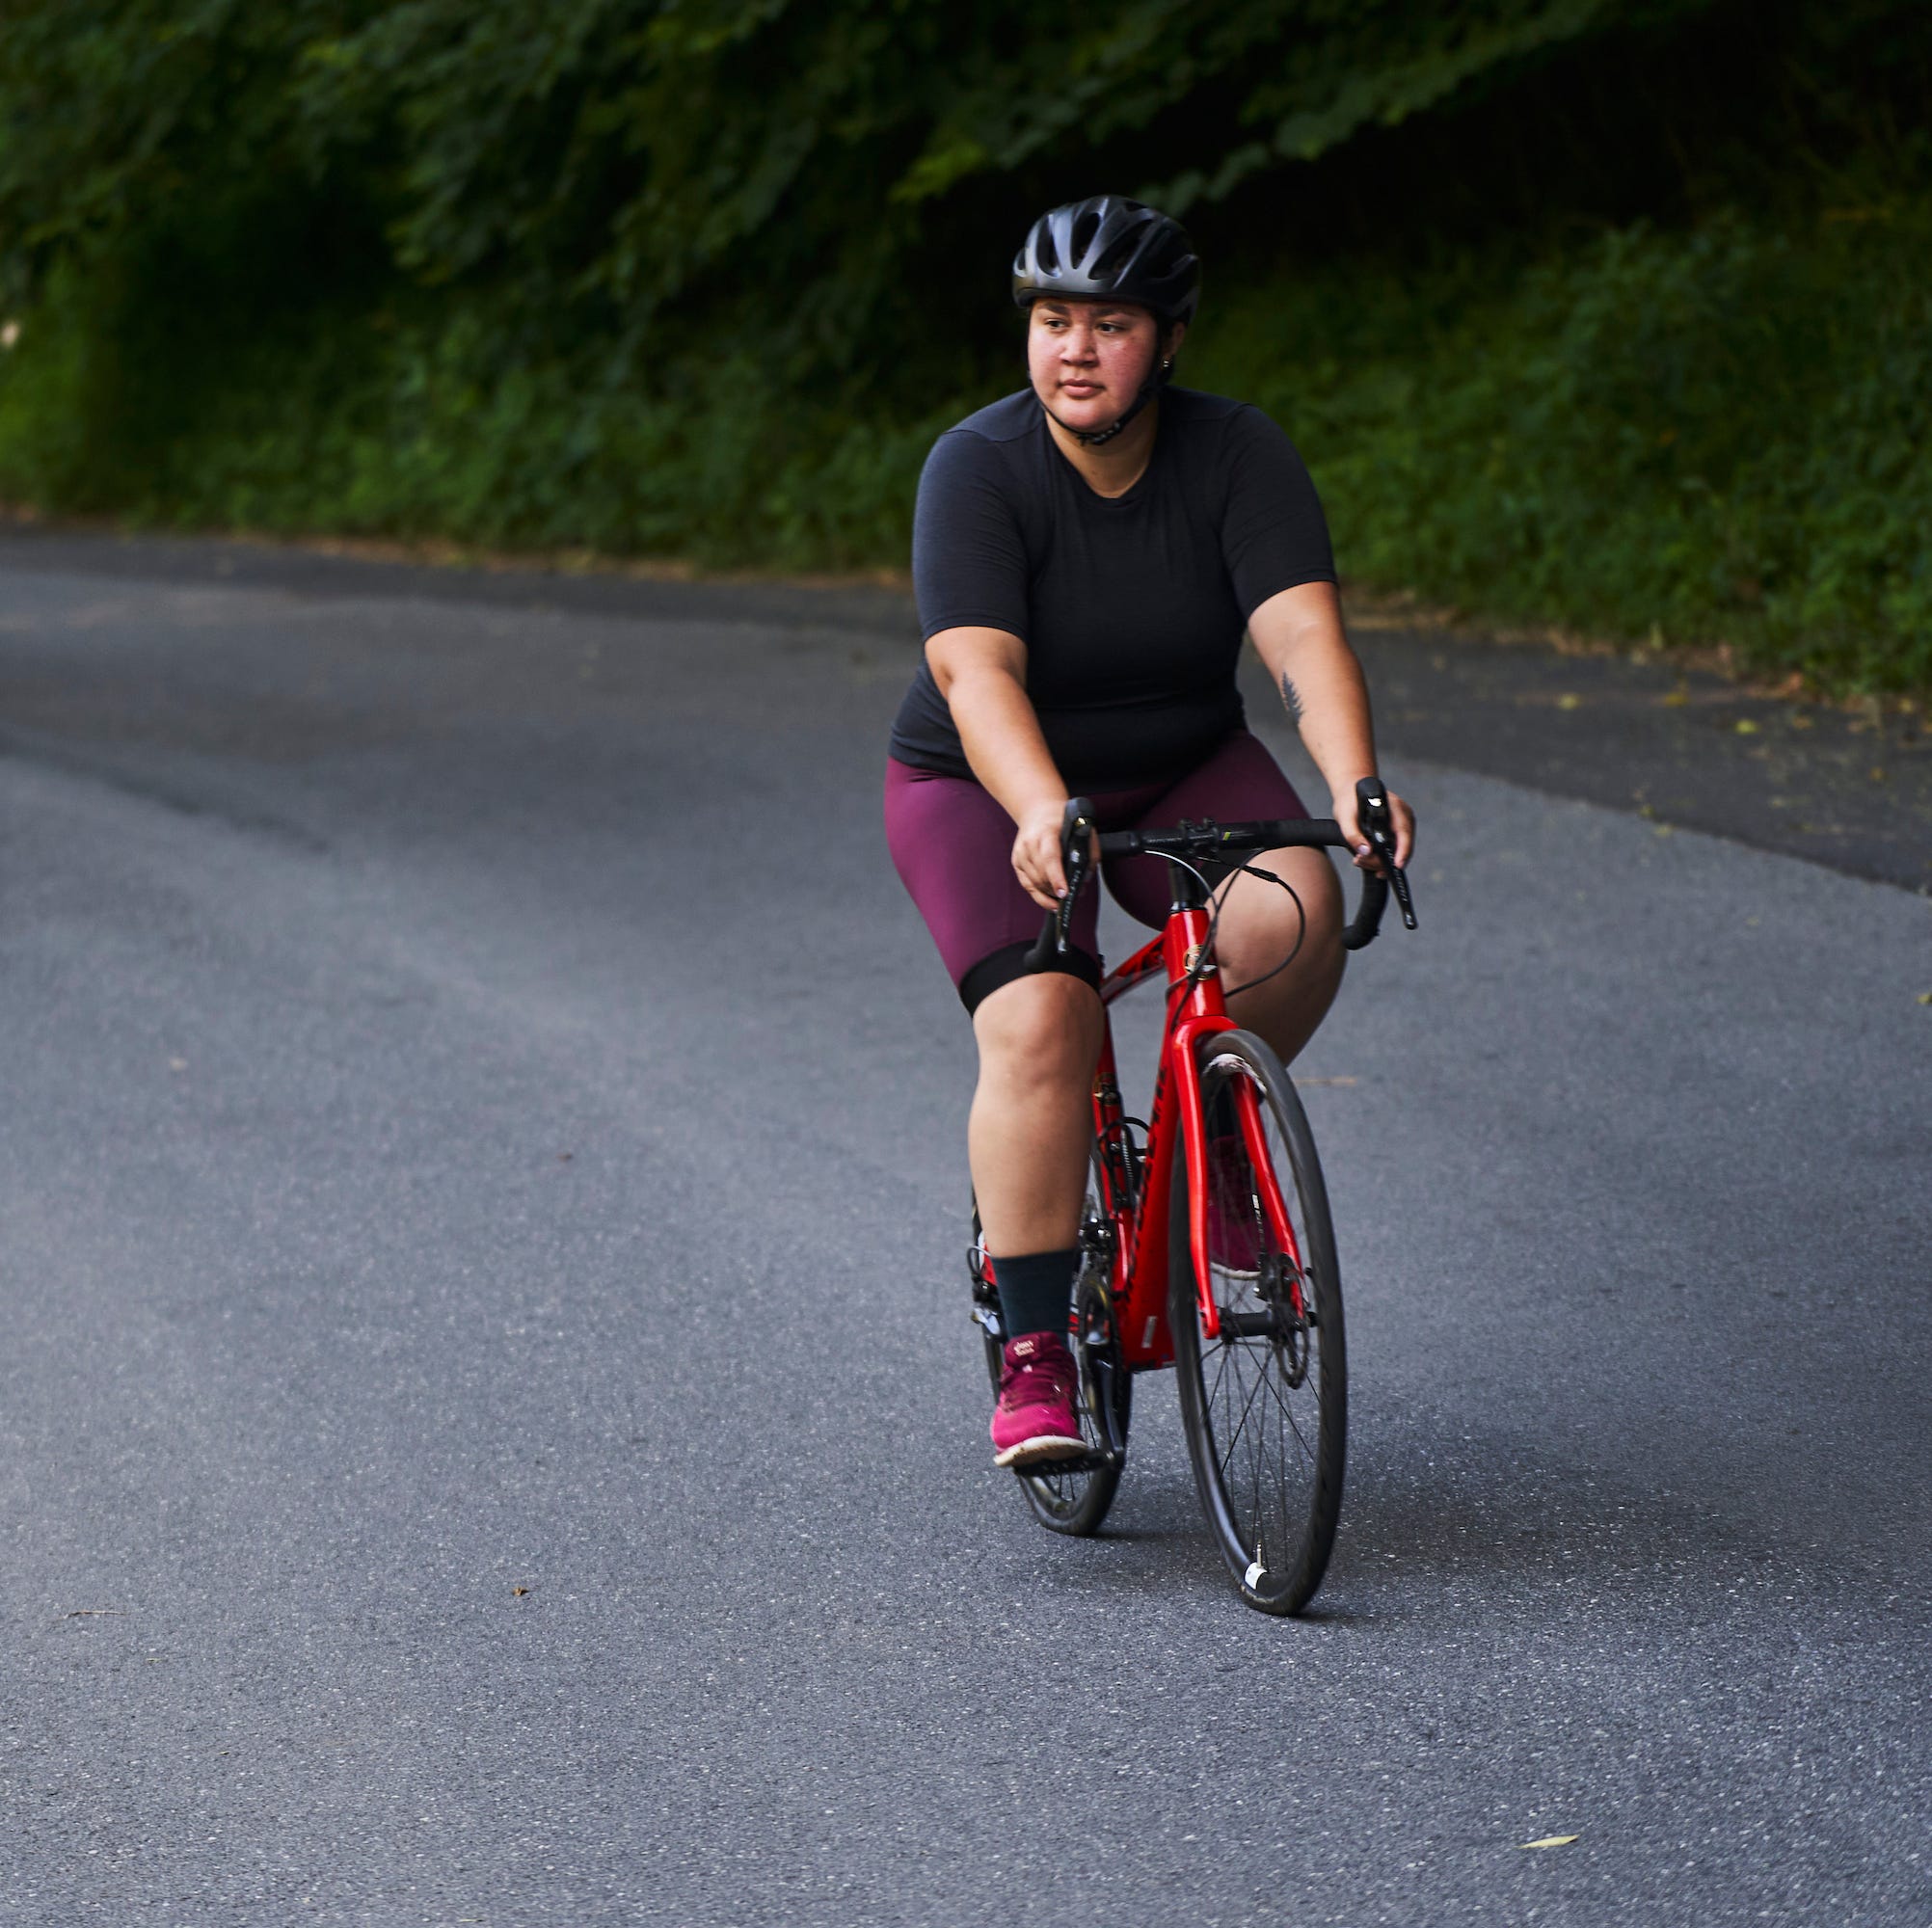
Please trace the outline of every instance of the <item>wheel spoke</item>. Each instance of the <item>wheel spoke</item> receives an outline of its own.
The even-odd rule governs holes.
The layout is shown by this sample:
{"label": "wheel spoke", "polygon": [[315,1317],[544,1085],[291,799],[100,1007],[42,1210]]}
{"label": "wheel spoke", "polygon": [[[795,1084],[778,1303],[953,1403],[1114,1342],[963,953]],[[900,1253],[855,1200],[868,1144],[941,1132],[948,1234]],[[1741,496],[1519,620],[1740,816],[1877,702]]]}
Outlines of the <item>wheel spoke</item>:
{"label": "wheel spoke", "polygon": [[1229,1360],[1232,1342],[1224,1341],[1218,1343],[1218,1361],[1216,1378],[1214,1386],[1208,1390],[1208,1398],[1210,1405],[1218,1394]]}
{"label": "wheel spoke", "polygon": [[[1229,1435],[1226,1444],[1226,1454],[1231,1454],[1245,1428],[1256,1398],[1267,1381],[1267,1374],[1263,1372],[1257,1376],[1253,1389],[1248,1393],[1240,1417]],[[1237,1351],[1247,1352],[1240,1342],[1235,1341],[1224,1347],[1223,1352],[1231,1359]],[[1236,1376],[1238,1381],[1242,1376],[1237,1367]]]}
{"label": "wheel spoke", "polygon": [[[1292,1431],[1304,1459],[1315,1462],[1296,1414],[1275,1385],[1268,1358],[1244,1348],[1255,1377],[1240,1415],[1218,1453],[1223,1484],[1230,1478],[1238,1448],[1244,1464],[1234,1473],[1239,1485],[1244,1471],[1250,1503],[1248,1515],[1253,1527],[1242,1537],[1267,1541],[1273,1538],[1261,1504],[1265,1486],[1271,1485],[1280,1504],[1276,1515],[1283,1540],[1293,1537],[1295,1511],[1289,1496],[1289,1456],[1282,1424]],[[1270,1416],[1266,1403],[1255,1412],[1265,1390],[1274,1407],[1274,1453],[1270,1454]],[[1267,1478],[1272,1458],[1276,1478]],[[1236,1379],[1247,1379],[1247,1375],[1237,1368]]]}
{"label": "wheel spoke", "polygon": [[1261,1381],[1266,1384],[1280,1413],[1295,1432],[1304,1453],[1312,1459],[1314,1456],[1301,1431],[1301,1426],[1294,1409],[1279,1388],[1274,1383],[1273,1377],[1264,1369]]}

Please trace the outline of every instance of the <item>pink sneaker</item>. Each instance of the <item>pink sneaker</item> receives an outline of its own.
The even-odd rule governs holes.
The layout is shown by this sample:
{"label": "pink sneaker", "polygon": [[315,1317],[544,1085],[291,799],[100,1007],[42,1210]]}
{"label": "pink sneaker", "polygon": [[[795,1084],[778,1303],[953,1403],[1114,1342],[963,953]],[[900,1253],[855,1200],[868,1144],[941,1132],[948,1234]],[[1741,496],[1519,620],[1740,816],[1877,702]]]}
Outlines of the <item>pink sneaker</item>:
{"label": "pink sneaker", "polygon": [[998,1465],[1017,1469],[1084,1454],[1087,1450],[1075,1409],[1077,1368],[1064,1340],[1051,1331],[1024,1335],[1007,1343],[1004,1349],[1001,1389],[990,1430]]}
{"label": "pink sneaker", "polygon": [[1261,1257],[1259,1206],[1246,1146],[1240,1137],[1229,1136],[1211,1138],[1208,1145],[1208,1240],[1210,1264],[1234,1277],[1259,1278]]}

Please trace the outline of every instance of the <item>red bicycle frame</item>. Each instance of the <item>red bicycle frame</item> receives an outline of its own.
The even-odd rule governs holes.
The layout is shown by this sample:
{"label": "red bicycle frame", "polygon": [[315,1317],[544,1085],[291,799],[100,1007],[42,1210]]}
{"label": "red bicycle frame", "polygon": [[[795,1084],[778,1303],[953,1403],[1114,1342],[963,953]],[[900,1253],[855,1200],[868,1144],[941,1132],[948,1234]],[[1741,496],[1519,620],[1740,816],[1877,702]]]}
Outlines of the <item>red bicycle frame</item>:
{"label": "red bicycle frame", "polygon": [[[1220,1314],[1209,1283],[1209,1158],[1197,1062],[1199,1040],[1237,1028],[1227,1013],[1220,974],[1209,951],[1212,914],[1182,890],[1160,935],[1107,976],[1099,991],[1106,1005],[1159,971],[1166,971],[1167,1013],[1144,1146],[1134,1146],[1118,1088],[1111,1022],[1105,1025],[1093,1093],[1094,1130],[1101,1148],[1103,1205],[1114,1228],[1112,1295],[1122,1361],[1130,1373],[1169,1366],[1175,1353],[1167,1318],[1175,1131],[1180,1133],[1190,1214],[1189,1234],[1202,1331],[1210,1340],[1220,1336]],[[1301,1255],[1264,1136],[1263,1122],[1251,1084],[1237,1079],[1232,1085],[1237,1116],[1278,1253],[1287,1262],[1291,1298],[1300,1316]]]}

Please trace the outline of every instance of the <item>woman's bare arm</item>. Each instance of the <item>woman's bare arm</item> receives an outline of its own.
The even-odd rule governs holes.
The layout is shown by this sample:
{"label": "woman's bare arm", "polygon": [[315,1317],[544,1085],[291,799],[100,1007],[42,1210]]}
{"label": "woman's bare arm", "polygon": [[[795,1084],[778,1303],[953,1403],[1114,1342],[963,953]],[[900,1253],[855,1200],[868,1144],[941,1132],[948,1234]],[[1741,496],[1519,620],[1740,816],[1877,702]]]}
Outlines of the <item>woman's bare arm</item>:
{"label": "woman's bare arm", "polygon": [[[1249,619],[1249,634],[1308,750],[1331,791],[1331,813],[1341,826],[1359,867],[1381,868],[1360,831],[1355,787],[1358,779],[1378,773],[1370,704],[1362,670],[1344,631],[1337,590],[1331,583],[1315,582],[1281,591],[1261,604]],[[1389,800],[1397,837],[1397,864],[1407,865],[1413,841],[1414,817],[1407,803],[1390,791]]]}
{"label": "woman's bare arm", "polygon": [[963,627],[936,632],[926,644],[927,662],[960,736],[966,759],[977,779],[1012,817],[1018,829],[1012,859],[1017,876],[1033,899],[1049,909],[1066,889],[1060,848],[1061,817],[1068,793],[1050,753],[1026,689],[1026,647],[1019,637],[1000,629]]}

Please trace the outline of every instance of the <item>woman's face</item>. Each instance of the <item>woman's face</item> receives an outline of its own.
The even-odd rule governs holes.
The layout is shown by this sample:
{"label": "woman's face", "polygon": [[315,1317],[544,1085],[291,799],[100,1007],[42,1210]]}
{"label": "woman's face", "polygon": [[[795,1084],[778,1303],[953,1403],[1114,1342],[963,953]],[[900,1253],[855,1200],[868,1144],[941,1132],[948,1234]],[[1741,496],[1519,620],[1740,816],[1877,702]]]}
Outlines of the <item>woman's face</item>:
{"label": "woman's face", "polygon": [[[1142,307],[1080,300],[1043,300],[1033,303],[1029,316],[1028,365],[1033,389],[1046,408],[1067,427],[1085,432],[1104,428],[1128,409],[1152,371],[1160,345],[1160,330],[1154,314]],[[1184,331],[1176,327],[1175,342]]]}

